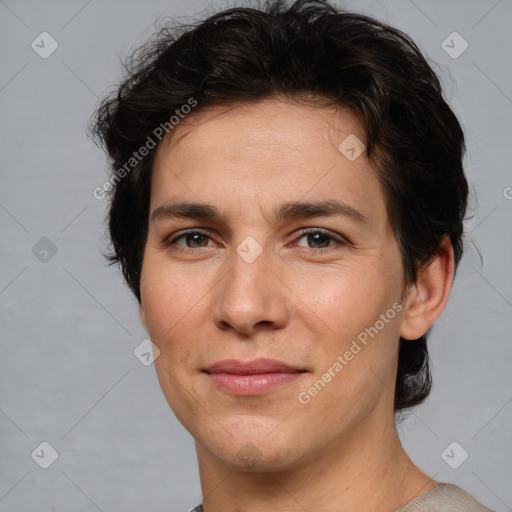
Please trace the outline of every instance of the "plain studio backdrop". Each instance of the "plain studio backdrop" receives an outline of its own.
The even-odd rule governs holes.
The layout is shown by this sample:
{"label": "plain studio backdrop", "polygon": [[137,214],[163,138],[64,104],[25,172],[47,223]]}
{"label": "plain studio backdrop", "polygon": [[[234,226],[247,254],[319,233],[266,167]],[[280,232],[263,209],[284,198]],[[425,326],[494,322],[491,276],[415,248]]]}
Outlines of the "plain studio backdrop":
{"label": "plain studio backdrop", "polygon": [[[153,365],[142,364],[146,334],[138,319],[137,304],[115,268],[106,266],[100,252],[105,248],[105,201],[94,198],[93,191],[107,180],[105,156],[85,137],[88,120],[109,87],[121,80],[121,59],[153,33],[156,17],[206,15],[234,3],[198,0],[101,1],[97,0],[0,0],[0,128],[1,132],[0,237],[1,264],[0,271],[1,386],[0,405],[0,512],[30,511],[184,512],[202,500],[193,440],[176,420],[159,387]],[[483,266],[471,245],[460,266],[447,309],[433,329],[429,342],[433,365],[434,386],[430,397],[399,425],[400,438],[413,460],[436,480],[456,483],[497,512],[512,510],[511,380],[512,255],[512,188],[511,163],[512,62],[510,58],[512,6],[511,0],[394,0],[385,2],[345,1],[345,7],[383,20],[411,35],[434,65],[445,87],[445,96],[461,121],[468,141],[465,167],[471,188],[468,234],[483,255]]]}

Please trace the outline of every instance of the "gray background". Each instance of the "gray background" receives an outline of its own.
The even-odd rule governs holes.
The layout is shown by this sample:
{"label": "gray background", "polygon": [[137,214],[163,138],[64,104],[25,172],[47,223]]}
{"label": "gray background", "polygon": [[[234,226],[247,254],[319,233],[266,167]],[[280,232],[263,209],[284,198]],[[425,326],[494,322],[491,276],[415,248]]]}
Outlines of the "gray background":
{"label": "gray background", "polygon": [[[193,441],[171,413],[160,389],[153,366],[144,366],[132,352],[147,336],[138,319],[137,303],[123,284],[118,269],[106,267],[100,252],[105,246],[103,219],[106,203],[93,197],[92,191],[107,180],[105,157],[85,136],[87,122],[103,93],[121,78],[121,58],[153,32],[156,16],[181,16],[212,12],[227,5],[223,2],[153,0],[142,2],[62,0],[44,1],[0,0],[0,104],[1,176],[0,203],[1,401],[0,511],[184,511],[202,501]],[[395,0],[387,2],[347,1],[343,5],[391,23],[411,35],[432,61],[444,84],[447,97],[464,126],[468,148],[466,170],[472,189],[468,234],[483,254],[483,266],[471,247],[462,262],[447,309],[433,331],[429,344],[434,366],[434,387],[430,399],[399,425],[401,440],[416,464],[438,480],[456,483],[497,511],[512,510],[511,380],[512,250],[511,212],[512,204],[511,148],[512,68],[510,59],[512,6],[510,0],[455,1]],[[43,60],[30,45],[45,30],[60,44],[51,56]],[[470,455],[456,470],[449,466],[440,454],[455,440]],[[457,59],[448,55],[440,44],[455,30],[470,44]],[[60,454],[47,470],[35,463],[50,459],[49,449],[30,457],[44,440]],[[450,460],[460,461],[463,452],[456,446]],[[449,44],[460,50],[461,40]]]}

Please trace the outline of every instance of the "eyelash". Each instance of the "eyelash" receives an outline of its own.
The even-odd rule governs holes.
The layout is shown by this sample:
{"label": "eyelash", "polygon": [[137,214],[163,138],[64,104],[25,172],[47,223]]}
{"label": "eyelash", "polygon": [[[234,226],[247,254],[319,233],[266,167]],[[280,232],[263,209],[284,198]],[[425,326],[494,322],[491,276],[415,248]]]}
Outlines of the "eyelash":
{"label": "eyelash", "polygon": [[[175,249],[182,252],[194,251],[195,252],[206,252],[208,248],[186,248],[174,244],[180,239],[187,235],[198,234],[211,238],[206,232],[195,229],[182,232],[182,233],[170,240],[164,242],[164,246],[169,247],[175,245]],[[318,233],[326,236],[337,243],[341,246],[346,246],[350,245],[350,242],[342,237],[336,236],[329,231],[317,228],[308,228],[301,231],[298,240],[307,235],[312,234],[316,234]],[[328,252],[336,248],[332,245],[325,248],[301,248],[304,252],[309,253],[322,254]]]}

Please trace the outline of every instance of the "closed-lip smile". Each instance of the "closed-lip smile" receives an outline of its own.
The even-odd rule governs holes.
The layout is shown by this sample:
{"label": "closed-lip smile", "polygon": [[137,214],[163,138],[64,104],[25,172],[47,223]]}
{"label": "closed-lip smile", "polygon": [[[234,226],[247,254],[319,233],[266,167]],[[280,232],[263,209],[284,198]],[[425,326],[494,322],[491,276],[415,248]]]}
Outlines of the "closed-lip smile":
{"label": "closed-lip smile", "polygon": [[206,367],[202,371],[207,374],[215,386],[222,391],[232,395],[245,396],[252,396],[265,394],[289,383],[295,380],[307,371],[298,367],[292,366],[280,361],[272,359],[261,358],[250,361],[243,361],[231,359],[219,361]]}

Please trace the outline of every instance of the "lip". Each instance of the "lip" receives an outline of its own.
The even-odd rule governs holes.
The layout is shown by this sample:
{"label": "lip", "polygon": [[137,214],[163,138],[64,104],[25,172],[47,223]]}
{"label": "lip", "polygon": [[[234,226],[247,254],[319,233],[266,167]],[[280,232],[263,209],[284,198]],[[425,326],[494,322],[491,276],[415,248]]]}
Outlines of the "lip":
{"label": "lip", "polygon": [[277,360],[262,358],[261,358],[246,362],[232,359],[220,361],[205,368],[203,371],[210,374],[223,373],[243,375],[247,375],[278,372],[287,373],[303,372],[303,369],[289,365],[283,362]]}
{"label": "lip", "polygon": [[292,366],[277,360],[260,358],[255,360],[246,362],[237,360],[223,360],[207,367],[203,371],[217,388],[229,394],[240,396],[254,396],[267,393],[283,386],[299,378],[307,370]]}

